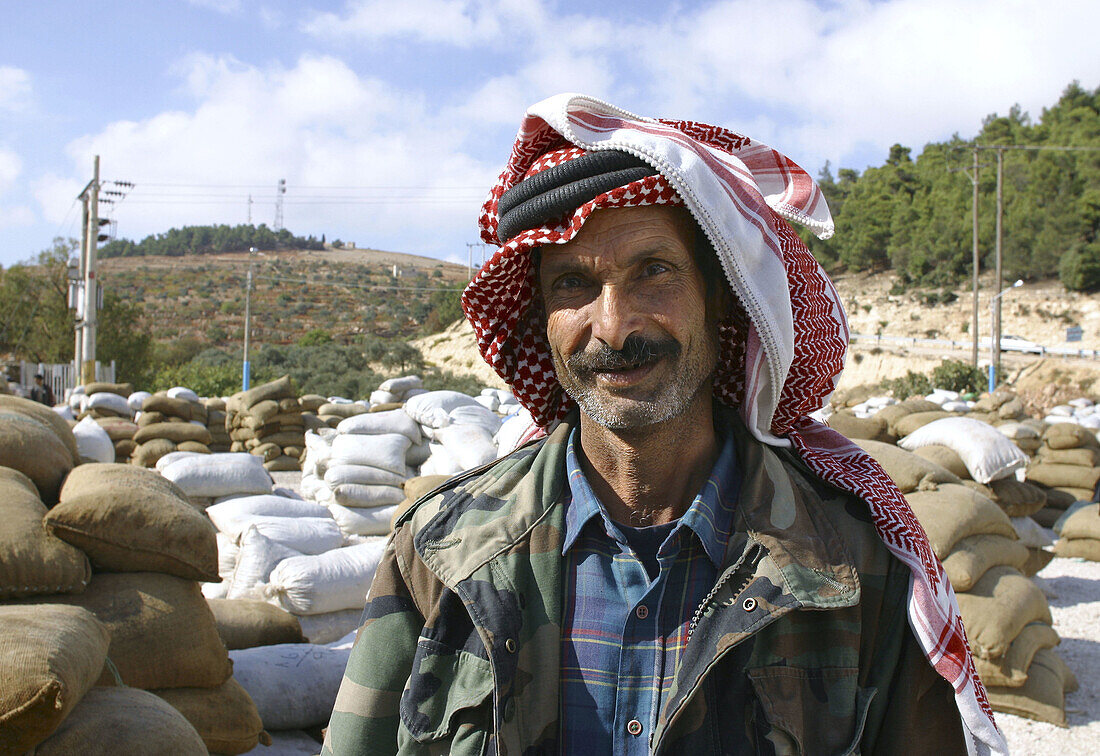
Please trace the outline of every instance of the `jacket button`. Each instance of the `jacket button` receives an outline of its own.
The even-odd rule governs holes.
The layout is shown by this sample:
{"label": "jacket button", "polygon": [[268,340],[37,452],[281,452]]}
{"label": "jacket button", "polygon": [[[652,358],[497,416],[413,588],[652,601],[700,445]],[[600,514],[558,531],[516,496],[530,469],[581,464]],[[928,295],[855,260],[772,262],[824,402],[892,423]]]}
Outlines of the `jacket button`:
{"label": "jacket button", "polygon": [[748,612],[752,612],[756,608],[757,602],[755,598],[750,598],[745,599],[743,603],[743,607],[744,611]]}
{"label": "jacket button", "polygon": [[505,704],[504,708],[503,715],[505,721],[511,721],[515,715],[515,702],[514,698],[509,698]]}
{"label": "jacket button", "polygon": [[505,642],[505,646],[506,650],[510,653],[515,653],[517,649],[516,641],[512,638],[508,638]]}
{"label": "jacket button", "polygon": [[637,618],[643,620],[647,618],[649,613],[648,607],[644,605],[639,605],[635,611]]}
{"label": "jacket button", "polygon": [[640,735],[643,729],[641,722],[636,719],[632,719],[627,724],[627,732],[634,737]]}

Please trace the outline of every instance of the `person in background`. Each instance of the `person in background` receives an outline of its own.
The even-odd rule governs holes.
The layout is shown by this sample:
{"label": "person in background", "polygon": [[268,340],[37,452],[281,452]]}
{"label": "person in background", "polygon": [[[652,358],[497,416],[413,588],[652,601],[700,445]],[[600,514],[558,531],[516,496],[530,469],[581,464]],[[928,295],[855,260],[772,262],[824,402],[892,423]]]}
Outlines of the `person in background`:
{"label": "person in background", "polygon": [[44,374],[36,374],[34,378],[36,384],[30,389],[29,398],[32,400],[52,407],[55,403],[54,395],[49,385],[45,383]]}

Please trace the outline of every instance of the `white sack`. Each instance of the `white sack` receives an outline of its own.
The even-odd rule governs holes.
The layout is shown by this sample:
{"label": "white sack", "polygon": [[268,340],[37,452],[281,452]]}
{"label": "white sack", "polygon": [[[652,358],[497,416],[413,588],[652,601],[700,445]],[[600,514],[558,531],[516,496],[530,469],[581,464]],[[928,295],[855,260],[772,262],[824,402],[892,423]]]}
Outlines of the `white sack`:
{"label": "white sack", "polygon": [[55,405],[52,410],[66,420],[75,422],[76,418],[71,407],[66,404]]}
{"label": "white sack", "polygon": [[190,402],[197,403],[199,402],[199,396],[192,390],[185,387],[177,386],[167,390],[166,393],[169,398],[178,399]]}
{"label": "white sack", "polygon": [[402,399],[401,395],[392,393],[387,391],[377,390],[370,393],[369,402],[372,405],[386,404],[393,403],[399,403]]}
{"label": "white sack", "polygon": [[967,402],[955,400],[946,402],[942,405],[942,409],[949,412],[969,412],[970,406]]}
{"label": "white sack", "polygon": [[400,434],[363,435],[353,434],[339,434],[333,439],[331,456],[329,460],[330,466],[340,464],[350,464],[367,465],[391,471],[409,477],[409,472],[405,463],[405,454],[411,443],[408,437]]}
{"label": "white sack", "polygon": [[198,456],[209,456],[203,455],[197,452],[185,451],[174,451],[166,454],[159,458],[155,464],[155,468],[158,472],[162,472],[170,464],[181,459]]}
{"label": "white sack", "polygon": [[344,484],[380,485],[391,486],[402,486],[407,477],[391,471],[367,465],[355,465],[339,464],[330,466],[325,470],[323,478],[326,484],[332,487]]}
{"label": "white sack", "polygon": [[1043,422],[1049,425],[1053,425],[1061,423],[1077,423],[1077,419],[1071,416],[1069,417],[1060,415],[1048,414],[1043,418]]}
{"label": "white sack", "polygon": [[497,449],[493,441],[493,435],[483,427],[476,425],[452,425],[435,430],[436,439],[446,450],[463,470],[474,469],[497,459]]}
{"label": "white sack", "polygon": [[215,498],[236,495],[264,494],[272,491],[273,483],[271,476],[262,466],[263,458],[245,453],[217,453],[177,459],[160,471],[164,477],[174,482],[190,496],[209,497]]}
{"label": "white sack", "polygon": [[275,487],[272,491],[273,495],[300,500],[304,500],[304,497],[294,490],[290,488],[282,487]]}
{"label": "white sack", "polygon": [[363,608],[366,603],[366,597],[388,538],[379,536],[372,542],[337,549],[320,555],[291,557],[280,562],[271,573],[264,592],[269,601],[295,614],[320,614],[344,609]]}
{"label": "white sack", "polygon": [[111,411],[125,417],[129,417],[134,413],[126,398],[116,394],[108,392],[99,392],[88,397],[85,407],[87,409],[102,409]]}
{"label": "white sack", "polygon": [[447,414],[453,425],[476,425],[486,430],[491,438],[498,431],[502,422],[500,416],[477,403],[456,408]]}
{"label": "white sack", "polygon": [[1049,410],[1049,414],[1067,417],[1074,417],[1074,407],[1070,405],[1058,405]]}
{"label": "white sack", "polygon": [[1019,539],[1021,544],[1029,548],[1045,548],[1053,545],[1053,541],[1036,521],[1030,517],[1014,517],[1010,519]]}
{"label": "white sack", "polygon": [[298,618],[303,634],[310,643],[317,644],[327,644],[337,641],[358,629],[363,613],[363,609],[347,609],[329,613],[314,615],[303,615]]}
{"label": "white sack", "polygon": [[317,495],[320,490],[326,487],[323,479],[313,474],[307,474],[303,473],[299,487],[301,493],[304,499],[309,500],[317,500]]}
{"label": "white sack", "polygon": [[93,419],[87,416],[73,427],[72,431],[75,438],[78,451],[81,458],[101,463],[114,463],[116,458],[114,445],[106,431]]}
{"label": "white sack", "polygon": [[1028,439],[1033,439],[1037,440],[1041,438],[1041,434],[1032,426],[1016,421],[1010,421],[996,425],[996,429],[1008,438],[1013,440]]}
{"label": "white sack", "polygon": [[218,529],[234,540],[239,540],[248,523],[249,518],[256,516],[297,517],[327,517],[329,511],[323,506],[312,502],[271,495],[256,495],[228,499],[210,506],[206,511],[211,520]]}
{"label": "white sack", "polygon": [[1068,404],[1077,409],[1090,408],[1096,405],[1091,399],[1081,397],[1069,401]]}
{"label": "white sack", "polygon": [[[328,724],[351,649],[337,650],[322,645],[306,644],[279,644],[229,651],[229,656],[233,663],[233,676],[249,694],[256,706],[266,730],[285,730],[320,727]],[[263,753],[267,749],[259,749],[256,753]],[[318,745],[314,752],[321,751]]]}
{"label": "white sack", "polygon": [[392,410],[358,415],[343,419],[337,426],[336,431],[342,434],[376,435],[385,434],[400,434],[406,436],[414,444],[420,442],[422,437],[419,426],[402,408]]}
{"label": "white sack", "polygon": [[405,499],[403,488],[396,486],[374,485],[365,485],[352,483],[333,486],[331,501],[343,506],[351,508],[370,508],[390,506],[399,503]]}
{"label": "white sack", "polygon": [[1027,465],[1028,457],[1011,440],[991,426],[981,421],[964,417],[938,419],[920,428],[899,441],[898,446],[909,451],[928,445],[944,445],[954,450],[961,458],[975,481],[985,483],[1010,476],[1017,470]]}
{"label": "white sack", "polygon": [[254,529],[271,541],[295,550],[306,555],[315,555],[343,546],[343,535],[337,524],[330,516],[320,517],[299,517],[255,516],[247,519],[246,533],[250,530]]}
{"label": "white sack", "polygon": [[200,583],[200,590],[204,598],[209,599],[222,599],[226,598],[230,586],[228,580],[224,579],[221,582],[215,583],[204,582]]}
{"label": "white sack", "polygon": [[447,415],[457,407],[469,405],[479,406],[473,398],[459,392],[451,391],[432,391],[409,398],[404,405],[405,410],[417,423],[431,427],[439,427],[447,422]]}
{"label": "white sack", "polygon": [[426,440],[418,444],[411,445],[406,453],[406,463],[409,468],[419,468],[431,455],[430,443]]}
{"label": "white sack", "polygon": [[136,413],[141,410],[144,400],[153,395],[147,391],[135,391],[128,396],[127,402],[132,411]]}
{"label": "white sack", "polygon": [[502,456],[509,454],[518,447],[521,438],[533,424],[533,419],[526,407],[517,413],[512,415],[505,419],[493,440],[498,448],[498,453]]}
{"label": "white sack", "polygon": [[482,395],[474,398],[482,406],[491,411],[496,411],[500,404],[499,399],[494,395]]}
{"label": "white sack", "polygon": [[301,556],[300,552],[266,538],[254,527],[248,527],[240,539],[239,558],[226,597],[232,599],[265,599],[263,588],[274,568],[282,561],[288,558]]}
{"label": "white sack", "polygon": [[420,377],[415,375],[398,377],[385,380],[379,386],[379,390],[390,392],[395,394],[402,395],[411,390],[422,388],[422,381]]}
{"label": "white sack", "polygon": [[331,501],[326,504],[332,516],[344,533],[350,536],[383,536],[389,533],[391,520],[397,508],[397,504],[389,506],[370,508],[349,508]]}
{"label": "white sack", "polygon": [[464,470],[452,454],[440,444],[432,443],[430,447],[431,455],[421,466],[419,473],[420,476],[437,475],[453,476]]}
{"label": "white sack", "polygon": [[237,564],[240,550],[238,544],[226,535],[218,531],[216,537],[219,564],[218,571],[219,576],[225,581],[230,580]]}

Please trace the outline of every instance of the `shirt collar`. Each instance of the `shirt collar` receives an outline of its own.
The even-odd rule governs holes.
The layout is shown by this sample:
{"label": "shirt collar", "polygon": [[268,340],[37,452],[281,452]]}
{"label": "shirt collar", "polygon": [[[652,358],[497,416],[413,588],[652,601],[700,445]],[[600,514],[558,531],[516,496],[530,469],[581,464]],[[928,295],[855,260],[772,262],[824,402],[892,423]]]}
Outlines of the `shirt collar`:
{"label": "shirt collar", "polygon": [[[721,449],[708,478],[675,528],[688,527],[694,532],[716,568],[721,565],[734,522],[733,514],[737,501],[740,485],[733,434],[727,432],[720,435]],[[578,455],[579,425],[570,432],[566,454],[566,469],[571,498],[565,514],[565,534],[562,551],[563,556],[570,550],[582,530],[592,518],[600,518],[606,533],[615,539],[618,531],[584,475]]]}

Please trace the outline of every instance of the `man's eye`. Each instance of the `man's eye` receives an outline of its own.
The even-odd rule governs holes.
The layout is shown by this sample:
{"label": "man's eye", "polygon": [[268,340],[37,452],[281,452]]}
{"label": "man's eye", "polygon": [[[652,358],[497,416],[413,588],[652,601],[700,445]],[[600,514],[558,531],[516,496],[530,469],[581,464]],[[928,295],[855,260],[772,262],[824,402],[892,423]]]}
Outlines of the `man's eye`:
{"label": "man's eye", "polygon": [[670,267],[663,263],[653,262],[646,265],[644,269],[644,274],[647,276],[655,276],[670,270]]}
{"label": "man's eye", "polygon": [[576,275],[566,275],[557,279],[554,287],[557,289],[575,289],[583,287],[587,284],[583,277]]}

